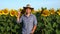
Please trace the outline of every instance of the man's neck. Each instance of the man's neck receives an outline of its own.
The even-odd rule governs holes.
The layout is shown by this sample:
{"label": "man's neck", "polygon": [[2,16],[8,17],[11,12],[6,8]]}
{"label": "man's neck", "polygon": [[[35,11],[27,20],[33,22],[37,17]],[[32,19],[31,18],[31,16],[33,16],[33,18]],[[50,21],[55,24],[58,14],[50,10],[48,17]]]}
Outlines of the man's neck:
{"label": "man's neck", "polygon": [[29,15],[27,12],[26,15],[28,17],[30,16],[30,12]]}

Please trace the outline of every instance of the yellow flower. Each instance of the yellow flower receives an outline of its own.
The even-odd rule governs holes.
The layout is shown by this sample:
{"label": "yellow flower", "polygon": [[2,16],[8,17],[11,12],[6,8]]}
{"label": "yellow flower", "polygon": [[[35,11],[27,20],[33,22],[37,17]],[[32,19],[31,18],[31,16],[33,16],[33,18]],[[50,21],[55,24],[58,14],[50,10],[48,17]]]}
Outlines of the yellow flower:
{"label": "yellow flower", "polygon": [[16,12],[14,11],[16,10],[11,10],[10,13],[11,16],[14,16]]}
{"label": "yellow flower", "polygon": [[53,8],[50,10],[50,14],[55,14],[55,10]]}
{"label": "yellow flower", "polygon": [[44,16],[49,16],[50,15],[49,10],[44,10],[41,15]]}
{"label": "yellow flower", "polygon": [[3,12],[4,15],[7,15],[9,13],[8,9],[4,9]]}
{"label": "yellow flower", "polygon": [[18,17],[18,12],[17,13],[16,11],[15,16]]}
{"label": "yellow flower", "polygon": [[60,15],[60,11],[58,11],[57,14]]}
{"label": "yellow flower", "polygon": [[[18,17],[18,12],[17,13],[16,11],[15,16]],[[23,14],[20,14],[20,18],[22,15]]]}
{"label": "yellow flower", "polygon": [[47,15],[41,14],[41,15],[47,17],[45,16],[49,16]]}
{"label": "yellow flower", "polygon": [[0,11],[0,15],[4,14],[3,13],[1,9]]}
{"label": "yellow flower", "polygon": [[51,11],[50,14],[55,14],[55,12],[53,11]]}

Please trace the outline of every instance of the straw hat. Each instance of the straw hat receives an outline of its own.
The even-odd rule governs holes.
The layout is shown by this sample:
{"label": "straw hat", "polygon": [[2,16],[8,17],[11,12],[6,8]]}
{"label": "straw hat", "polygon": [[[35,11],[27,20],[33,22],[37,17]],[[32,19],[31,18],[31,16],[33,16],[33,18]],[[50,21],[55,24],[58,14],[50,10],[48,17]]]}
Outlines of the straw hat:
{"label": "straw hat", "polygon": [[25,9],[30,8],[31,10],[35,9],[31,7],[30,4],[27,4],[25,8],[24,6],[23,9]]}

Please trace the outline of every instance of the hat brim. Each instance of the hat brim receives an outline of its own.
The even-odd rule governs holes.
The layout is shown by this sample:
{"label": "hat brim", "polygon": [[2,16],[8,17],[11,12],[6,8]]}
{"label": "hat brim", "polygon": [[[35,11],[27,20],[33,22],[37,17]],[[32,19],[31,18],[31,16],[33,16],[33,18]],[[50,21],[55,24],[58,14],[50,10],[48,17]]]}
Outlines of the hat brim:
{"label": "hat brim", "polygon": [[32,10],[35,8],[29,7],[23,7],[23,9],[27,9],[28,8]]}

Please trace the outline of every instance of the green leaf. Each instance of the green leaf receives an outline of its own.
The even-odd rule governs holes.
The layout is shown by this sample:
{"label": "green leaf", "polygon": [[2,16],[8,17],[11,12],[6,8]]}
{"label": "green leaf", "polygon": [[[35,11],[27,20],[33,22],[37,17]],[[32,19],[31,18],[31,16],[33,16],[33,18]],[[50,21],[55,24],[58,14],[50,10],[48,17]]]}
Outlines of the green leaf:
{"label": "green leaf", "polygon": [[6,29],[8,32],[10,29],[10,27],[8,25]]}
{"label": "green leaf", "polygon": [[1,31],[4,32],[5,30],[5,28],[4,27],[0,27]]}
{"label": "green leaf", "polygon": [[57,30],[56,28],[56,34],[60,34],[60,30]]}
{"label": "green leaf", "polygon": [[20,27],[17,25],[16,24],[14,28],[17,29]]}
{"label": "green leaf", "polygon": [[54,22],[53,27],[56,27],[57,24],[55,23]]}

